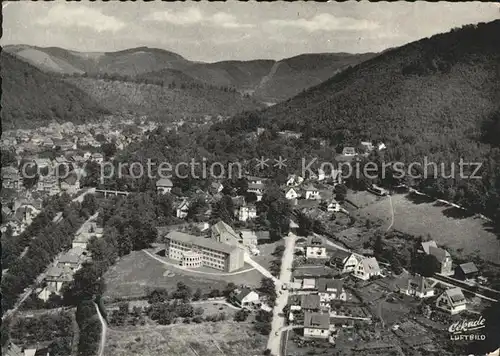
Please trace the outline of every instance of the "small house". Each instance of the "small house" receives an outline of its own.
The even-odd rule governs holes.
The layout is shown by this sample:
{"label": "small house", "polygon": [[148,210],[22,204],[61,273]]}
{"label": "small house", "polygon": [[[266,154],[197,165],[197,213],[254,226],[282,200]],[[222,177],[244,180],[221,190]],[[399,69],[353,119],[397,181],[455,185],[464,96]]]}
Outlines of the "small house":
{"label": "small house", "polygon": [[457,287],[448,289],[437,298],[436,303],[436,307],[440,309],[450,313],[452,316],[466,310],[466,304],[467,302],[463,294],[461,289]]}
{"label": "small house", "polygon": [[156,182],[156,186],[157,192],[161,194],[170,193],[173,187],[173,185],[172,181],[168,178],[161,178]]}
{"label": "small house", "polygon": [[333,199],[329,201],[327,205],[327,211],[330,212],[339,212],[341,208],[339,202],[334,199]]}
{"label": "small house", "polygon": [[312,312],[306,312],[304,315],[304,337],[309,338],[315,338],[328,339],[330,326],[329,323],[329,314],[324,314]]}
{"label": "small house", "polygon": [[356,155],[356,151],[354,147],[344,147],[342,153],[342,155],[347,156],[354,156]]}
{"label": "small house", "polygon": [[224,189],[223,185],[219,182],[212,182],[209,189],[211,194],[216,194],[220,193]]}
{"label": "small house", "polygon": [[455,270],[455,276],[457,279],[464,280],[473,280],[478,276],[479,272],[478,268],[476,266],[473,262],[466,262],[468,263],[460,264]]}
{"label": "small house", "polygon": [[297,186],[301,184],[304,180],[301,176],[294,174],[290,175],[289,175],[286,181],[286,186],[291,187]]}
{"label": "small house", "polygon": [[349,256],[343,260],[343,264],[342,273],[344,273],[353,272],[360,261],[360,258],[356,255],[352,253]]}
{"label": "small house", "polygon": [[93,153],[92,156],[92,161],[94,161],[100,164],[104,161],[104,157],[101,153],[97,152],[98,153]]}
{"label": "small house", "polygon": [[187,217],[189,209],[189,203],[187,199],[183,199],[177,206],[176,210],[176,214],[177,218],[181,218],[182,219],[186,217]]}
{"label": "small house", "polygon": [[308,311],[316,312],[320,310],[320,296],[318,295],[313,294],[310,294],[306,295],[302,295],[301,298],[301,310]]}
{"label": "small house", "polygon": [[215,224],[211,228],[211,238],[216,241],[231,245],[238,245],[241,240],[240,235],[235,232],[233,228],[221,220]]}
{"label": "small house", "polygon": [[306,258],[310,258],[314,259],[321,258],[327,258],[326,247],[326,246],[322,238],[315,236],[309,236],[306,245]]}
{"label": "small house", "polygon": [[255,205],[251,204],[247,205],[243,205],[236,209],[235,210],[235,215],[237,215],[239,221],[245,222],[246,221],[251,219],[255,219],[257,216],[257,210]]}
{"label": "small house", "polygon": [[250,230],[243,230],[240,232],[240,236],[242,240],[243,245],[248,246],[257,246],[258,242],[258,238],[256,233]]}
{"label": "small house", "polygon": [[254,291],[248,288],[244,288],[240,290],[235,290],[233,293],[232,301],[238,306],[242,308],[250,307],[259,305],[260,303],[259,295]]}
{"label": "small house", "polygon": [[434,296],[434,292],[433,283],[428,279],[422,276],[417,274],[413,276],[408,273],[400,279],[397,283],[397,289],[400,293],[422,299],[432,297]]}
{"label": "small house", "polygon": [[313,200],[317,200],[321,198],[320,195],[319,190],[311,184],[310,184],[304,188],[305,192],[305,198],[308,199]]}
{"label": "small house", "polygon": [[297,199],[299,197],[299,193],[292,187],[290,187],[285,190],[285,195],[286,199],[291,200]]}
{"label": "small house", "polygon": [[343,281],[340,279],[335,279],[320,278],[318,281],[318,291],[321,302],[323,306],[328,306],[331,301],[337,300],[346,301],[347,299],[347,295],[343,287]]}

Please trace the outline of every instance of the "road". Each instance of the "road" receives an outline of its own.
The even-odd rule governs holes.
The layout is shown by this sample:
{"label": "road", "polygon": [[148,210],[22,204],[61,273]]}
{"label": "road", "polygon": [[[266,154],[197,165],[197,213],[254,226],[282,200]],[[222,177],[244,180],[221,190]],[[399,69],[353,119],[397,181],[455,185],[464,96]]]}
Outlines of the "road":
{"label": "road", "polygon": [[393,227],[395,218],[394,209],[392,198],[389,194],[389,198],[391,213],[391,222],[386,231],[387,232]]}
{"label": "road", "polygon": [[107,332],[107,326],[106,322],[101,314],[99,309],[96,303],[94,303],[95,309],[96,307],[97,314],[100,320],[102,328],[101,333],[101,338],[98,351],[97,356],[102,356],[104,352],[105,345]]}
{"label": "road", "polygon": [[275,284],[279,284],[280,282],[276,277],[272,275],[269,271],[252,259],[248,252],[244,251],[244,261],[249,264],[254,268],[258,270],[264,276],[273,280]]}
{"label": "road", "polygon": [[272,327],[267,346],[272,355],[280,356],[281,331],[284,325],[284,317],[280,315],[283,309],[287,305],[289,292],[281,289],[282,285],[290,282],[292,273],[292,266],[295,247],[296,235],[290,233],[285,239],[285,248],[282,259],[280,278],[279,283],[275,283],[276,289],[277,297],[273,313]]}

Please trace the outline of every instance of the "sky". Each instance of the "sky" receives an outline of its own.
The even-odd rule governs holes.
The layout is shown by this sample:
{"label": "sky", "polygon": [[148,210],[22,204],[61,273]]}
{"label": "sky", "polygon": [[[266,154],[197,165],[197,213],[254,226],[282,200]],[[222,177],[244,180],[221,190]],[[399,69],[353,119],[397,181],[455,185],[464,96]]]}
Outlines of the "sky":
{"label": "sky", "polygon": [[190,60],[210,62],[225,60],[280,59],[304,53],[344,52],[353,53],[377,52],[468,24],[491,21],[500,18],[500,5],[493,3],[401,2],[397,3],[337,2],[322,3],[302,2],[243,3],[230,0],[224,3],[192,2],[69,2],[56,0],[52,2],[15,2],[3,4],[3,35],[0,44],[27,44],[45,47],[52,46],[87,52],[113,51],[142,46],[154,47],[173,51]]}

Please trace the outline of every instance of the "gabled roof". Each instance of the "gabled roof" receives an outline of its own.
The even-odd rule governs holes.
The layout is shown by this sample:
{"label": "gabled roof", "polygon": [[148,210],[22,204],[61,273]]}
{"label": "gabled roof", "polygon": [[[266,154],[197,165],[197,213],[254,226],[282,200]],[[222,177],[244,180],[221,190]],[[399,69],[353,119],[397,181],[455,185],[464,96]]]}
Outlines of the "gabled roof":
{"label": "gabled roof", "polygon": [[263,183],[249,183],[248,185],[248,189],[256,189],[254,190],[258,189],[263,190],[265,188],[265,184]]}
{"label": "gabled roof", "polygon": [[329,329],[329,315],[327,314],[315,313],[305,312],[304,315],[304,327],[309,328],[325,329]]}
{"label": "gabled roof", "polygon": [[370,257],[372,258],[366,258],[362,259],[360,263],[362,264],[365,272],[368,273],[379,273],[381,270],[379,266],[378,262],[375,257]]}
{"label": "gabled roof", "polygon": [[235,232],[233,228],[221,220],[212,226],[212,232],[217,234],[219,235],[228,234],[234,237],[239,238],[239,235]]}
{"label": "gabled roof", "polygon": [[173,184],[171,180],[167,178],[161,178],[156,182],[156,186],[159,187],[173,187]]}
{"label": "gabled roof", "polygon": [[320,278],[317,285],[318,287],[318,291],[324,293],[331,289],[335,289],[336,291],[341,292],[343,288],[343,280],[339,279],[334,279]]}
{"label": "gabled roof", "polygon": [[429,250],[430,247],[436,247],[437,249],[437,245],[435,241],[433,240],[430,241],[422,242],[421,245],[422,248],[425,253],[428,254],[430,253]]}
{"label": "gabled roof", "polygon": [[301,302],[301,308],[304,309],[319,309],[320,307],[320,296],[318,295],[308,294],[310,295],[302,295]]}
{"label": "gabled roof", "polygon": [[173,231],[168,233],[166,237],[174,241],[180,242],[210,249],[217,251],[223,252],[228,254],[240,248],[219,242],[212,239],[196,236],[191,235],[177,231]]}
{"label": "gabled roof", "polygon": [[461,305],[466,303],[466,301],[465,297],[462,292],[462,290],[458,287],[454,287],[456,288],[451,288],[446,290],[444,293],[448,298],[453,306],[456,306]]}
{"label": "gabled roof", "polygon": [[479,271],[475,264],[472,262],[466,262],[468,263],[461,264],[457,267],[460,269],[461,269],[464,274],[476,273]]}
{"label": "gabled roof", "polygon": [[441,262],[445,261],[446,258],[451,256],[450,255],[446,250],[445,250],[441,248],[437,247],[430,246],[429,249],[429,254],[435,256],[438,261]]}
{"label": "gabled roof", "polygon": [[241,303],[245,297],[249,295],[252,291],[251,289],[247,288],[243,288],[234,298]]}
{"label": "gabled roof", "polygon": [[303,188],[306,191],[317,191],[318,189],[311,184],[309,184]]}
{"label": "gabled roof", "polygon": [[315,236],[309,236],[307,240],[307,242],[306,246],[323,247],[325,244],[322,238]]}

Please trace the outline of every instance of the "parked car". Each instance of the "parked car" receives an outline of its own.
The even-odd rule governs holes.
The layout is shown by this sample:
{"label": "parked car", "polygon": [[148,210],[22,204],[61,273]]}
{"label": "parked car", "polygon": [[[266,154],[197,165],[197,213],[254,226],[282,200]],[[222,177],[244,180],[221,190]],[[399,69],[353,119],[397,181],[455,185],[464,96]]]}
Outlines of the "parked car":
{"label": "parked car", "polygon": [[367,191],[373,194],[380,196],[386,196],[388,195],[388,191],[383,188],[379,187],[375,185],[370,186],[372,187],[367,188]]}

